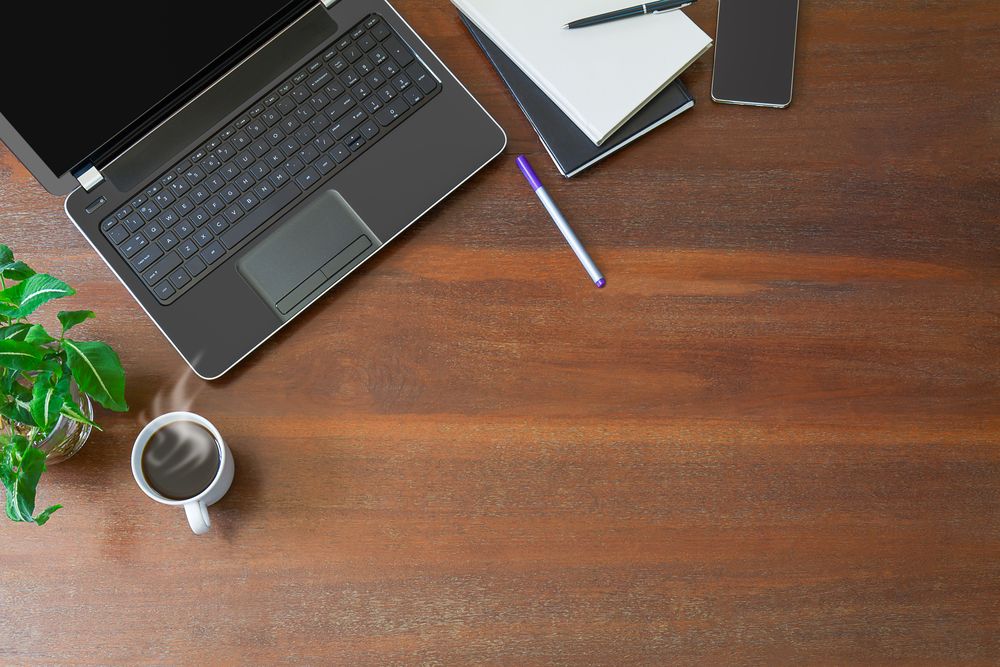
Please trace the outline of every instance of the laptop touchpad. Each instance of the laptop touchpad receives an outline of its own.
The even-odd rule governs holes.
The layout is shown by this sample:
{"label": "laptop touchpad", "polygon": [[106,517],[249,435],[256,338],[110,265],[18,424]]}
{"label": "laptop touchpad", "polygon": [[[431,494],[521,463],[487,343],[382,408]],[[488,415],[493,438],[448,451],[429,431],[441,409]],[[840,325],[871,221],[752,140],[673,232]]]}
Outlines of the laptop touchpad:
{"label": "laptop touchpad", "polygon": [[382,244],[338,191],[327,190],[284,218],[267,237],[239,260],[238,265],[241,274],[284,319],[309,304],[312,295],[359,264]]}

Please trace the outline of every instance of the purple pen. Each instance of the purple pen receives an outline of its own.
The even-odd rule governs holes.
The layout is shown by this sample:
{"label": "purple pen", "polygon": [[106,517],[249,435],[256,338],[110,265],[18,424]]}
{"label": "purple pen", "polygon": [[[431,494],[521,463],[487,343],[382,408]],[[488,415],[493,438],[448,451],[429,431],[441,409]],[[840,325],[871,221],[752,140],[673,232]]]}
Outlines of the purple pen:
{"label": "purple pen", "polygon": [[602,289],[606,284],[606,280],[592,259],[555,203],[544,188],[525,155],[519,155],[516,160],[517,165],[556,225],[597,287]]}

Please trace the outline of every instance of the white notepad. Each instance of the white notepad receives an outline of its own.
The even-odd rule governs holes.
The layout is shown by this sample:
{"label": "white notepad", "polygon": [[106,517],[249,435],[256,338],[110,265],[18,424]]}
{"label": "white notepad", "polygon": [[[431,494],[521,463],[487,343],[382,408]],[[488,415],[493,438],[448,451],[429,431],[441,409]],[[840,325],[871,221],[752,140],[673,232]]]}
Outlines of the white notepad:
{"label": "white notepad", "polygon": [[629,0],[452,0],[453,4],[470,19],[538,85],[594,143],[600,145],[671,82],[712,45],[711,39],[681,11],[631,18],[572,31],[561,27],[569,21],[626,7]]}

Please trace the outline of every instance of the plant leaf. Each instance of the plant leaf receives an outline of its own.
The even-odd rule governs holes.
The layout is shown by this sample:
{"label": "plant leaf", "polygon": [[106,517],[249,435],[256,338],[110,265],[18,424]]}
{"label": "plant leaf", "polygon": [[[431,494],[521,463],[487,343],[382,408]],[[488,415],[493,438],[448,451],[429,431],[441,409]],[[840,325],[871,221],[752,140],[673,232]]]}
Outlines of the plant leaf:
{"label": "plant leaf", "polygon": [[43,326],[39,324],[34,324],[29,327],[25,336],[24,341],[30,344],[41,346],[53,342],[55,339],[50,336],[45,330]]}
{"label": "plant leaf", "polygon": [[31,327],[32,325],[25,323],[15,323],[0,329],[0,340],[5,340],[10,339],[23,341],[27,332]]}
{"label": "plant leaf", "polygon": [[24,280],[36,274],[35,271],[25,263],[20,261],[13,261],[5,263],[0,263],[0,274],[4,278],[15,280]]}
{"label": "plant leaf", "polygon": [[2,310],[4,315],[13,319],[23,318],[32,313],[43,304],[54,299],[74,295],[75,291],[69,285],[47,274],[36,274],[21,282],[0,292],[0,304],[6,304]]}
{"label": "plant leaf", "polygon": [[62,325],[62,329],[63,335],[73,327],[83,322],[88,319],[94,318],[95,314],[91,311],[87,310],[81,310],[77,311],[62,311],[57,314],[58,319]]}
{"label": "plant leaf", "polygon": [[69,367],[78,386],[82,390],[104,407],[116,411],[123,412],[129,410],[125,399],[125,373],[117,353],[107,344],[100,342],[79,342],[64,338],[63,344]]}
{"label": "plant leaf", "polygon": [[[36,522],[37,518],[33,517],[37,485],[41,475],[45,470],[45,453],[31,445],[29,441],[22,436],[12,436],[6,439],[6,443],[0,451],[0,481],[6,489],[6,513],[13,521],[28,522]],[[38,516],[44,524],[60,506],[52,506]]]}
{"label": "plant leaf", "polygon": [[43,433],[48,434],[59,420],[64,399],[62,389],[51,382],[51,377],[39,376],[35,382],[32,399],[30,403],[30,411],[35,423]]}
{"label": "plant leaf", "polygon": [[12,339],[0,340],[0,366],[17,370],[28,371],[42,369],[45,350],[29,343]]}
{"label": "plant leaf", "polygon": [[19,423],[30,427],[35,426],[31,413],[16,401],[10,401],[0,406],[0,415],[11,421]]}
{"label": "plant leaf", "polygon": [[0,243],[0,263],[7,263],[13,261],[14,257],[12,250],[6,245]]}
{"label": "plant leaf", "polygon": [[35,516],[34,520],[36,525],[40,526],[44,525],[55,511],[63,507],[60,503],[55,505],[51,506]]}
{"label": "plant leaf", "polygon": [[74,421],[88,425],[99,430],[102,430],[95,422],[85,416],[80,408],[69,398],[64,398],[64,402],[61,409],[61,414]]}

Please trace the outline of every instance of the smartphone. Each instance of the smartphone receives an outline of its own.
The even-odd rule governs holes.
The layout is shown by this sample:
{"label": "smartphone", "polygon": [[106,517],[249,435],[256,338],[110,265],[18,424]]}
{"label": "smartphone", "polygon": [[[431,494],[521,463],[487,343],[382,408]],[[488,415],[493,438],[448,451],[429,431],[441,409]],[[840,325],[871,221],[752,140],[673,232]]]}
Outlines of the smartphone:
{"label": "smartphone", "polygon": [[712,88],[712,97],[715,102],[781,108],[788,107],[792,98],[794,65],[799,4],[798,0],[720,0],[719,6]]}

